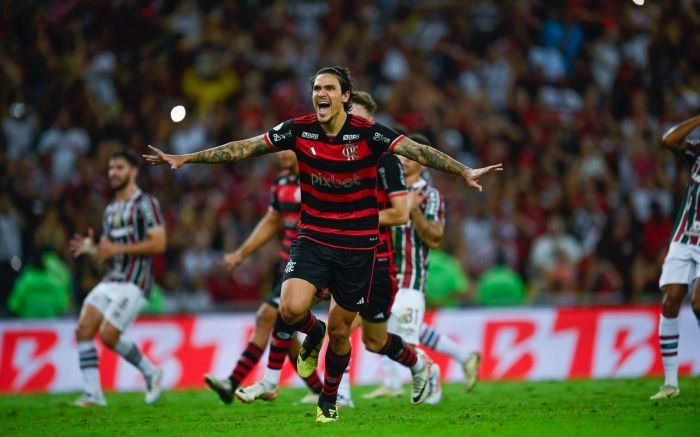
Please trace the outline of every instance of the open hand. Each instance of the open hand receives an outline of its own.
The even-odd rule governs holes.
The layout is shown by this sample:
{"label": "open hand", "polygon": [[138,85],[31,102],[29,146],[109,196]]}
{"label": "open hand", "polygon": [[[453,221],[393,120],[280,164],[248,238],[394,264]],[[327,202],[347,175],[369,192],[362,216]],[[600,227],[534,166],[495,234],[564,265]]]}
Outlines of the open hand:
{"label": "open hand", "polygon": [[83,237],[82,235],[76,233],[69,242],[69,249],[73,256],[76,258],[83,254],[87,253],[91,253],[94,249],[94,237],[93,230],[89,227],[87,237]]}
{"label": "open hand", "polygon": [[477,169],[466,169],[463,174],[463,176],[467,183],[470,187],[475,189],[480,192],[484,189],[482,187],[478,182],[480,177],[481,177],[492,172],[503,171],[503,167],[501,163]]}
{"label": "open hand", "polygon": [[176,155],[166,154],[159,149],[150,145],[147,146],[155,153],[155,155],[143,154],[143,158],[152,165],[169,164],[172,170],[174,171],[183,166],[186,162],[186,157],[183,155]]}

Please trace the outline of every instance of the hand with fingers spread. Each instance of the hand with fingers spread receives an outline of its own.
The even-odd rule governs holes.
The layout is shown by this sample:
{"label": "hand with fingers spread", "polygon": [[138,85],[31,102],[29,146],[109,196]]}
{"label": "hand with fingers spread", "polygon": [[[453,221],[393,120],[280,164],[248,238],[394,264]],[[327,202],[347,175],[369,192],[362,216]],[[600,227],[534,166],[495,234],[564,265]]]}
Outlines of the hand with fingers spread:
{"label": "hand with fingers spread", "polygon": [[88,234],[85,238],[81,235],[76,233],[70,241],[69,244],[69,249],[75,258],[76,258],[84,254],[93,254],[95,250],[94,235],[93,231],[90,227],[88,230]]}
{"label": "hand with fingers spread", "polygon": [[175,155],[167,154],[162,151],[154,146],[148,145],[149,148],[155,153],[154,155],[144,154],[142,155],[145,160],[152,165],[169,164],[173,172],[187,163],[188,155]]}
{"label": "hand with fingers spread", "polygon": [[481,177],[487,174],[494,172],[503,171],[503,167],[501,163],[492,165],[485,167],[476,169],[466,168],[463,173],[463,177],[471,188],[473,188],[480,192],[483,190],[482,186],[478,182]]}

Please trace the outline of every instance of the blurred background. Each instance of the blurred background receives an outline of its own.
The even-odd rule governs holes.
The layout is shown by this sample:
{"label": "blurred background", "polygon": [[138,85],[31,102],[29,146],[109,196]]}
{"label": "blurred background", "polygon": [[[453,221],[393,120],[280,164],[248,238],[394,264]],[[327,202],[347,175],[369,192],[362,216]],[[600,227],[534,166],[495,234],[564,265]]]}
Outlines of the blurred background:
{"label": "blurred background", "polygon": [[[66,245],[71,236],[93,227],[99,234],[102,212],[111,196],[106,175],[108,155],[124,147],[143,154],[150,143],[172,153],[186,153],[259,134],[286,119],[311,112],[309,77],[322,65],[349,66],[358,90],[368,90],[379,103],[378,121],[429,137],[437,147],[471,167],[503,161],[506,172],[484,180],[484,193],[474,194],[452,176],[431,172],[435,183],[446,197],[446,233],[442,249],[434,253],[427,293],[430,306],[611,305],[660,301],[657,282],[679,198],[688,179],[687,168],[659,146],[659,137],[667,127],[698,112],[700,102],[700,1],[662,0],[639,6],[630,1],[391,1],[201,1],[131,0],[94,2],[86,0],[29,1],[0,3],[0,316],[37,316],[26,311],[26,301],[50,302],[46,317],[76,313],[87,292],[101,279],[101,267],[85,259],[72,260]],[[163,167],[142,167],[138,185],[160,199],[168,230],[168,251],[153,264],[158,289],[147,308],[152,314],[254,309],[267,293],[278,256],[273,244],[263,249],[231,274],[224,268],[221,256],[239,245],[267,209],[269,190],[277,171],[274,155],[234,165],[191,166],[174,173]],[[171,109],[178,104],[187,108],[184,121],[171,120]]]}

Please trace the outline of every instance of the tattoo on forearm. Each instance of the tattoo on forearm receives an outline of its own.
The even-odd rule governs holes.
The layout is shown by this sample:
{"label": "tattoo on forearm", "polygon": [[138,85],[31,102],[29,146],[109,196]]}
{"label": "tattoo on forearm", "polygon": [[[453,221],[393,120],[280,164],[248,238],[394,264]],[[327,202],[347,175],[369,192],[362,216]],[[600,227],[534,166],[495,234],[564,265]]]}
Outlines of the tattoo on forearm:
{"label": "tattoo on forearm", "polygon": [[426,166],[440,170],[456,174],[461,174],[467,167],[457,161],[446,154],[432,147],[421,144],[408,139],[405,139],[399,142],[397,153]]}
{"label": "tattoo on forearm", "polygon": [[276,151],[269,147],[265,141],[263,135],[240,141],[235,141],[224,144],[220,146],[208,149],[195,153],[189,160],[190,163],[223,163],[234,162]]}

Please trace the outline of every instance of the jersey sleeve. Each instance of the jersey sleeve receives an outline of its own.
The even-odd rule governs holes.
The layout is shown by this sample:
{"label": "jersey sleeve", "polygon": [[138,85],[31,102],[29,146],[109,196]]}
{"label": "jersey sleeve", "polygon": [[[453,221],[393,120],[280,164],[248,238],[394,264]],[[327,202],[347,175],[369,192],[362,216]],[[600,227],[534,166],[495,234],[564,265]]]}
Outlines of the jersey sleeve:
{"label": "jersey sleeve", "polygon": [[427,220],[432,221],[438,221],[444,224],[444,201],[439,191],[432,187],[427,190],[427,196],[425,202],[425,207],[424,214]]}
{"label": "jersey sleeve", "polygon": [[281,207],[277,193],[277,185],[275,182],[270,189],[270,197],[269,206],[268,208],[270,211],[281,212]]}
{"label": "jersey sleeve", "polygon": [[164,222],[159,203],[155,197],[151,196],[144,196],[144,198],[139,205],[139,214],[143,222],[144,228],[147,230],[155,227],[162,226]]}
{"label": "jersey sleeve", "polygon": [[391,197],[408,193],[402,165],[399,159],[395,155],[387,154],[380,159],[379,171],[381,188]]}
{"label": "jersey sleeve", "polygon": [[375,123],[369,128],[368,143],[369,147],[371,148],[375,156],[380,156],[386,152],[391,152],[392,150],[399,141],[404,138],[404,135],[398,133],[392,129],[380,123]]}
{"label": "jersey sleeve", "polygon": [[295,142],[294,130],[295,131],[293,120],[288,120],[279,124],[273,128],[264,135],[266,141],[269,146],[281,150],[289,150],[294,148]]}
{"label": "jersey sleeve", "polygon": [[101,235],[98,239],[98,243],[100,238],[110,238],[109,233],[110,229],[110,225],[108,219],[107,209],[105,209],[102,219],[102,231]]}

